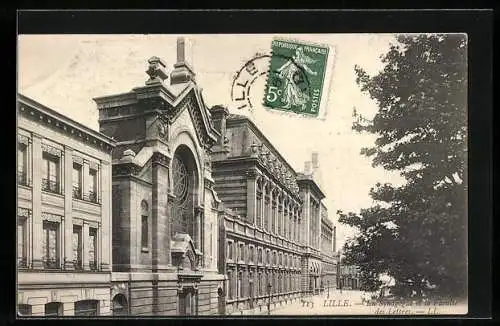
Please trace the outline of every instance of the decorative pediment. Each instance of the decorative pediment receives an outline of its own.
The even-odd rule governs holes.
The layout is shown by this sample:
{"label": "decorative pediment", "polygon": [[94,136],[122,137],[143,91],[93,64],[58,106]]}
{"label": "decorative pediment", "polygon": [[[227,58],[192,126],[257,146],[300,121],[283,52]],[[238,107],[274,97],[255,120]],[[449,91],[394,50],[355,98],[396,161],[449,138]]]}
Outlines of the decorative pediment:
{"label": "decorative pediment", "polygon": [[196,248],[189,234],[180,233],[176,233],[173,237],[171,242],[171,248],[172,262],[174,266],[181,270],[188,271],[194,271],[198,270],[201,254]]}
{"label": "decorative pediment", "polygon": [[220,136],[218,132],[214,127],[207,109],[197,89],[193,86],[190,90],[186,92],[181,100],[176,104],[174,103],[172,108],[165,113],[170,122],[174,122],[186,108],[189,111],[193,124],[198,136],[199,140],[203,147],[208,148],[212,147],[216,142]]}

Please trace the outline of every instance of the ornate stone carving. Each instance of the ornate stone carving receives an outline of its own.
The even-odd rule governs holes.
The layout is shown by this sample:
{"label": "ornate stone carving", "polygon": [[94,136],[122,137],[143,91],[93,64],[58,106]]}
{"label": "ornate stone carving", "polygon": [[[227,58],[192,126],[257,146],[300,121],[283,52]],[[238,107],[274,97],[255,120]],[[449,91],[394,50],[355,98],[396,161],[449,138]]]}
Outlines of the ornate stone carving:
{"label": "ornate stone carving", "polygon": [[166,113],[163,112],[158,114],[158,118],[159,122],[157,126],[158,130],[158,135],[165,140],[169,141],[168,140],[168,130],[170,123],[170,119]]}
{"label": "ornate stone carving", "polygon": [[43,143],[42,144],[42,150],[47,153],[55,156],[60,157],[62,156],[62,150],[59,149],[47,144]]}
{"label": "ornate stone carving", "polygon": [[206,148],[204,151],[204,158],[205,168],[209,171],[211,171],[211,162],[212,164],[211,156],[211,152],[210,148]]}
{"label": "ornate stone carving", "polygon": [[18,141],[20,144],[24,144],[24,145],[28,146],[29,142],[29,138],[26,136],[22,135],[18,135]]}
{"label": "ornate stone carving", "polygon": [[128,158],[133,159],[136,155],[136,154],[132,149],[128,149],[123,152],[122,158]]}
{"label": "ornate stone carving", "polygon": [[122,176],[137,175],[140,169],[140,167],[135,164],[131,163],[124,163],[120,164],[117,164],[113,166],[112,171],[112,175],[115,176]]}
{"label": "ornate stone carving", "polygon": [[213,136],[211,136],[207,130],[207,128],[211,128],[210,122],[206,127],[202,114],[202,110],[206,110],[202,107],[197,110],[195,91],[193,88],[187,96],[172,110],[168,110],[168,117],[170,121],[174,121],[184,107],[188,109],[191,115],[193,124],[200,138],[201,143],[204,148],[211,148],[215,144],[216,140]]}
{"label": "ornate stone carving", "polygon": [[51,222],[60,223],[61,223],[62,219],[62,216],[45,212],[42,212],[41,216],[43,221],[44,220]]}
{"label": "ornate stone carving", "polygon": [[252,145],[251,143],[249,150],[250,148],[249,152],[251,156],[257,156],[259,152],[260,146],[254,142],[252,142]]}
{"label": "ornate stone carving", "polygon": [[228,135],[224,135],[223,144],[224,149],[229,150],[230,146],[230,141],[228,137],[226,136]]}
{"label": "ornate stone carving", "polygon": [[89,165],[90,169],[97,170],[99,170],[99,164],[95,162],[89,161]]}
{"label": "ornate stone carving", "polygon": [[83,165],[84,161],[83,158],[74,155],[72,158],[74,163],[76,163],[80,165]]}
{"label": "ornate stone carving", "polygon": [[18,217],[22,217],[29,218],[31,214],[31,210],[24,208],[18,207]]}
{"label": "ornate stone carving", "polygon": [[152,164],[160,164],[166,166],[167,168],[170,162],[170,158],[163,154],[159,152],[155,152],[152,156]]}

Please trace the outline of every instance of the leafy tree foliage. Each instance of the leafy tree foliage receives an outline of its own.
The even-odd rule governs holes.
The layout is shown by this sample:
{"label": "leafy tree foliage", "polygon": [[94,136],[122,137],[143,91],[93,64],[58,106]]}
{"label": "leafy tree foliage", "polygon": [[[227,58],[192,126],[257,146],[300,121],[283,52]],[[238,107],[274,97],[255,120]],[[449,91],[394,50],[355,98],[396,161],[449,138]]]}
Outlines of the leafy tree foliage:
{"label": "leafy tree foliage", "polygon": [[467,89],[466,38],[460,35],[402,35],[397,37],[398,42],[391,45],[389,51],[381,57],[384,67],[376,76],[370,76],[359,66],[355,66],[356,82],[378,104],[378,111],[372,120],[367,120],[354,111],[353,129],[359,132],[368,132],[377,136],[374,147],[362,149],[361,154],[372,158],[372,165],[392,171],[399,171],[406,181],[404,185],[378,184],[369,192],[375,204],[356,213],[339,213],[341,222],[359,229],[359,234],[345,244],[344,251],[348,262],[360,266],[362,282],[367,290],[373,290],[380,286],[378,275],[386,272],[396,280],[396,291],[403,295],[433,292],[438,295],[448,295],[461,296],[466,294],[467,280],[467,210],[466,206],[467,108],[466,93]]}

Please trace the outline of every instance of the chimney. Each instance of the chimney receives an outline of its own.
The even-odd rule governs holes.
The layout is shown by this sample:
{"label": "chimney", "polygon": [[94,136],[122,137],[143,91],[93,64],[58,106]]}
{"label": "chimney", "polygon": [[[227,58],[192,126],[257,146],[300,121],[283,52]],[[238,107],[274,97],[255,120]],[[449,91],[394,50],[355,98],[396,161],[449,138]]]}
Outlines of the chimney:
{"label": "chimney", "polygon": [[311,163],[310,161],[306,161],[305,163],[304,172],[305,175],[310,175],[312,173],[311,168]]}
{"label": "chimney", "polygon": [[317,152],[313,152],[312,155],[312,166],[313,170],[315,170],[319,168],[318,154]]}
{"label": "chimney", "polygon": [[179,84],[184,83],[191,81],[195,82],[195,74],[193,70],[188,63],[186,57],[186,53],[191,54],[191,44],[182,37],[177,38],[177,61],[174,65],[174,69],[171,73],[170,80],[171,78],[171,85]]}

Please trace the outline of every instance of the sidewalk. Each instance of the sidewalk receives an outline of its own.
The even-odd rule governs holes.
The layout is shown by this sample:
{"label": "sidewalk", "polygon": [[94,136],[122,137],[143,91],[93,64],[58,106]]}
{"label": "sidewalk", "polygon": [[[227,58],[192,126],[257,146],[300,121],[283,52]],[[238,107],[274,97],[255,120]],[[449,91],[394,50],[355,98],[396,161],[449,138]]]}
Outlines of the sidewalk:
{"label": "sidewalk", "polygon": [[[321,298],[325,295],[321,294],[318,295],[306,295],[303,297],[297,298],[290,302],[285,303],[285,301],[279,302],[272,302],[270,305],[270,315],[273,315],[273,312],[281,310],[286,308],[290,306],[303,306],[302,300],[306,300],[308,301],[312,300],[316,300],[315,297]],[[228,316],[249,315],[269,315],[268,307],[267,303],[263,304],[264,305],[254,307],[253,309],[247,309],[235,311],[227,314]]]}
{"label": "sidewalk", "polygon": [[[353,290],[344,290],[341,292],[336,289],[328,292],[313,296],[305,297],[301,301],[272,310],[271,311],[271,315],[279,316],[294,315],[327,315],[340,313],[344,311],[350,311],[357,310],[362,307],[361,302],[361,291]],[[347,307],[343,306],[346,301],[351,306]],[[325,306],[325,300],[327,304],[332,304],[337,306]]]}

